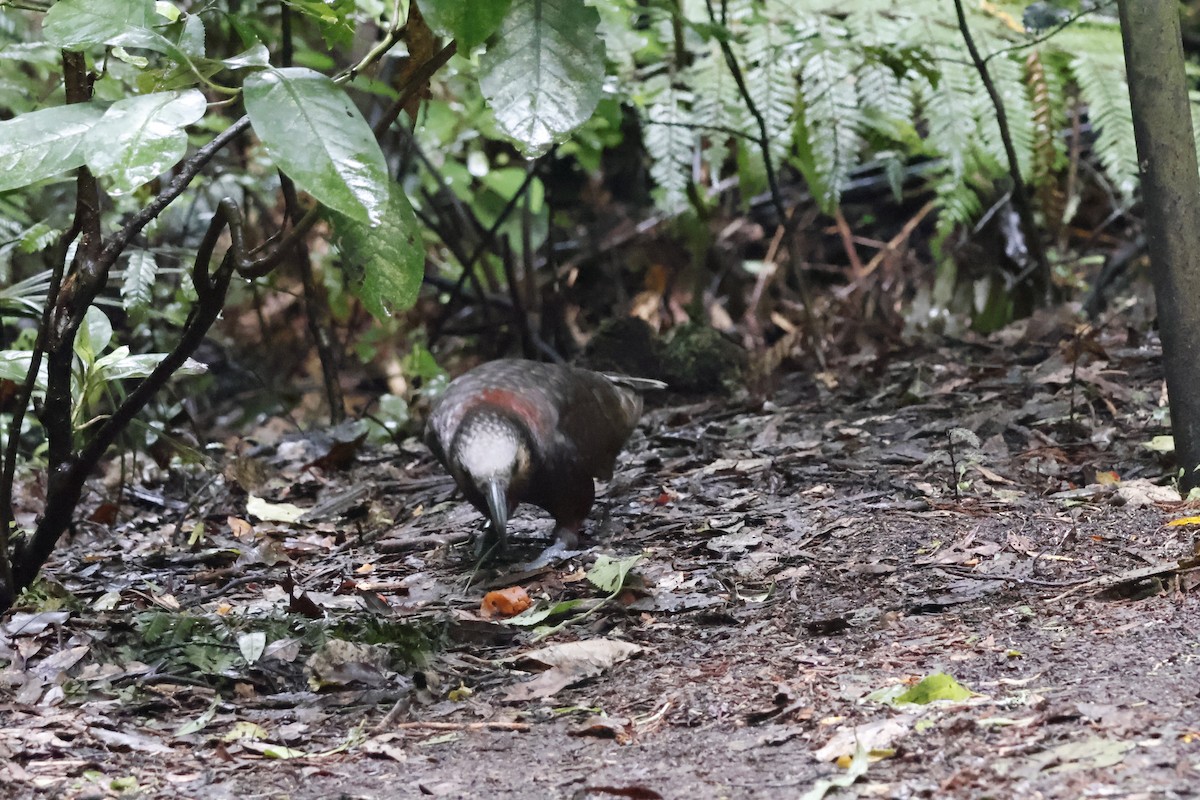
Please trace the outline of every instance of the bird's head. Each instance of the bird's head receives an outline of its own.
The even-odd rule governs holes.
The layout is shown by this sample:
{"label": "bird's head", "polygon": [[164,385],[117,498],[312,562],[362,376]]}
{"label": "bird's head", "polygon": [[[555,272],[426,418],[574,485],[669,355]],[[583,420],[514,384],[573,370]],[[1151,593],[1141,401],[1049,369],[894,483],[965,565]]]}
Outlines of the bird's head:
{"label": "bird's head", "polygon": [[455,466],[481,496],[486,505],[494,533],[503,547],[506,543],[506,531],[508,516],[516,504],[511,499],[522,492],[530,477],[532,462],[529,434],[523,426],[504,415],[480,412],[465,419],[453,443],[451,457]]}

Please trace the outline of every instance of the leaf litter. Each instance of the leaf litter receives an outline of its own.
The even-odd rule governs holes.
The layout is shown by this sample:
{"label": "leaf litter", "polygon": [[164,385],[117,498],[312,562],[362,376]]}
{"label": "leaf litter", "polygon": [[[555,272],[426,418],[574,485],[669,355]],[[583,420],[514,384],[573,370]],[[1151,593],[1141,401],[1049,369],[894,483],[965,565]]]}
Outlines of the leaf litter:
{"label": "leaf litter", "polygon": [[[0,780],[14,798],[114,796],[134,786],[141,797],[514,796],[776,797],[879,796],[1188,796],[1196,782],[1200,713],[1193,692],[1200,643],[1191,511],[1170,488],[1158,444],[1166,433],[1155,349],[1125,346],[1115,333],[1075,371],[1054,344],[1011,336],[906,350],[832,366],[825,376],[784,375],[770,401],[670,399],[649,411],[589,522],[593,548],[539,563],[551,520],[523,511],[512,522],[516,561],[477,569],[467,539],[480,522],[421,446],[411,442],[379,448],[353,438],[339,449],[325,437],[265,435],[212,477],[164,473],[160,482],[126,489],[116,510],[82,522],[32,596],[3,620],[0,636]],[[486,593],[514,587],[532,602],[524,612],[481,614]]]}

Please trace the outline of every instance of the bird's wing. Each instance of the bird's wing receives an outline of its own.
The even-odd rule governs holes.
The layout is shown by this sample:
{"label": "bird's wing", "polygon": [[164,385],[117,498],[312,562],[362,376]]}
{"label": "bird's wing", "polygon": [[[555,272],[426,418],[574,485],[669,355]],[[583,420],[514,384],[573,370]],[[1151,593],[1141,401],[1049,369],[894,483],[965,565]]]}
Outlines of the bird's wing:
{"label": "bird's wing", "polygon": [[607,480],[611,478],[615,459],[635,427],[641,411],[641,397],[634,392],[617,386],[599,374],[579,369],[572,369],[568,378],[564,379],[567,402],[562,404],[558,427],[563,439],[569,441],[573,459],[593,477]]}

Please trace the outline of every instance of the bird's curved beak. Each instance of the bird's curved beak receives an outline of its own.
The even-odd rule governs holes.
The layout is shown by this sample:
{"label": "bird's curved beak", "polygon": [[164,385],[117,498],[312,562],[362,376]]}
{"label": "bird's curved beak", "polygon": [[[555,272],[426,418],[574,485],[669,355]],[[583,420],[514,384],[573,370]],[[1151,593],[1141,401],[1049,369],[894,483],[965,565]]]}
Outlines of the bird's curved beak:
{"label": "bird's curved beak", "polygon": [[502,551],[507,548],[507,534],[506,530],[508,517],[507,483],[498,479],[492,479],[487,482],[485,489],[485,497],[489,512],[489,517],[492,527],[492,531],[498,542]]}

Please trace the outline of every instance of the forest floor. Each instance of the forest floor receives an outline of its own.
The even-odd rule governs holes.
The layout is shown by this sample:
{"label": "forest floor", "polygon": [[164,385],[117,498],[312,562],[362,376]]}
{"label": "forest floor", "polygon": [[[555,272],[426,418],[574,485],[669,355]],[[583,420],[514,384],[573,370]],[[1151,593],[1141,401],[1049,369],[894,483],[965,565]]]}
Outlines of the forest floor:
{"label": "forest floor", "polygon": [[[257,432],[223,468],[161,481],[149,467],[114,519],[102,499],[52,562],[43,597],[0,621],[0,780],[3,797],[288,798],[506,797],[745,798],[1174,798],[1200,795],[1200,611],[1192,524],[1167,525],[1190,514],[1164,479],[1171,468],[1149,444],[1165,429],[1158,345],[1112,330],[1081,340],[1050,316],[995,335],[849,359],[823,373],[785,372],[768,400],[657,397],[592,514],[593,547],[552,564],[506,563],[477,570],[467,537],[479,521],[419,444],[362,449],[346,469],[333,469],[348,453],[324,435]],[[512,585],[546,606],[576,599],[542,624],[566,623],[546,636],[480,614],[484,592]],[[525,510],[515,516],[518,560],[537,557],[550,523]],[[608,592],[586,577],[603,554],[627,572],[623,590]],[[292,523],[285,502],[319,510]]]}

